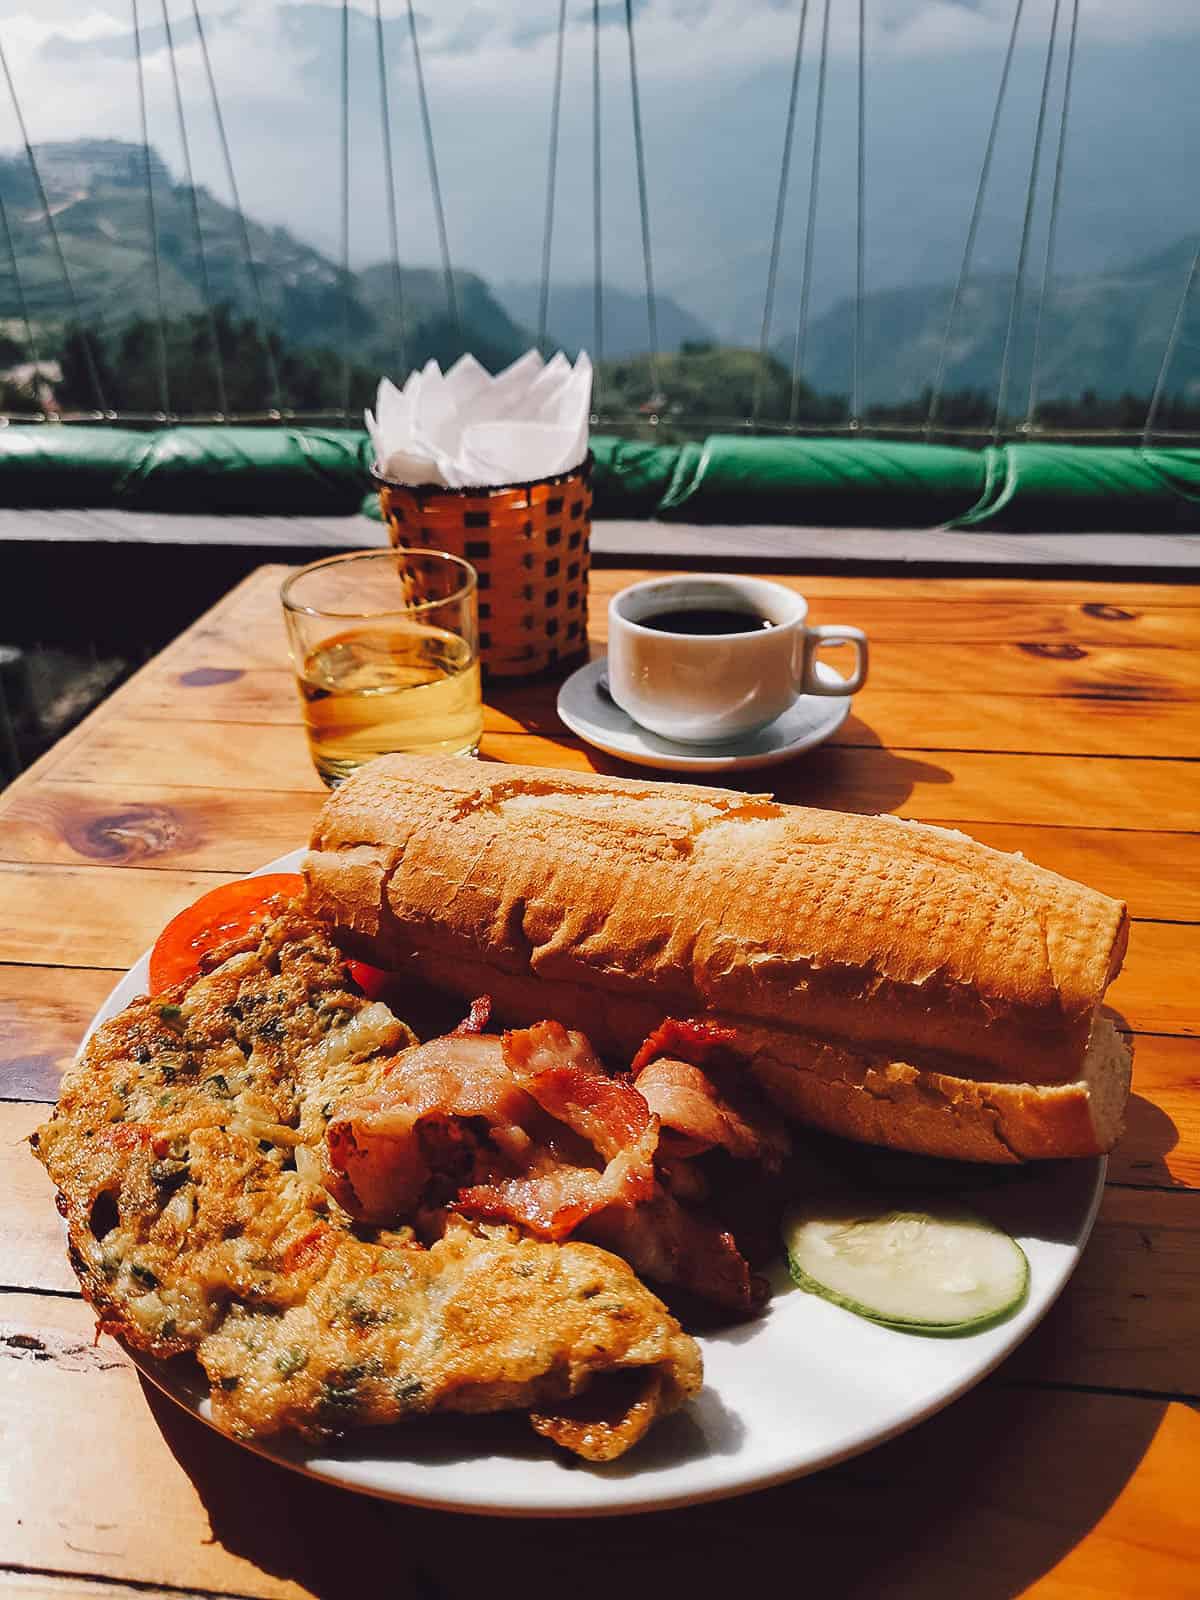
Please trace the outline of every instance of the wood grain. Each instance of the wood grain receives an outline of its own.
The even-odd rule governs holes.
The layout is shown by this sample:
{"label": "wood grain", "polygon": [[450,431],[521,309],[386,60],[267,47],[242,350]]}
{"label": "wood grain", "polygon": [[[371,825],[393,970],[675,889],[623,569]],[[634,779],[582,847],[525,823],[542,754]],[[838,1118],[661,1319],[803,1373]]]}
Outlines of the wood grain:
{"label": "wood grain", "polygon": [[[1051,753],[1108,754],[1189,758],[1197,753],[1197,711],[1187,702],[1078,696],[1069,700],[1033,695],[881,690],[870,684],[856,699],[854,713],[832,737],[835,744],[899,746],[926,749],[1020,750]],[[137,717],[178,722],[272,724],[302,730],[302,714],[290,672],[260,668],[202,678],[203,668],[148,678],[127,704]],[[564,732],[555,707],[557,684],[503,690],[503,701],[485,705],[484,728],[488,733],[539,732],[553,736]],[[188,696],[188,687],[205,691]]]}
{"label": "wood grain", "polygon": [[[1083,1261],[1047,1325],[1046,1348],[1024,1372],[1060,1382],[1141,1389],[1200,1398],[1200,1297],[1190,1296],[1194,1259],[1200,1249],[1200,1194],[1113,1185],[1106,1190],[1096,1228]],[[4,1284],[44,1291],[77,1291],[67,1260],[49,1181],[27,1146],[28,1135],[48,1116],[44,1105],[0,1102],[0,1192],[6,1193]],[[996,1181],[1021,1184],[1021,1174],[1003,1174]]]}
{"label": "wood grain", "polygon": [[[80,785],[47,781],[17,791],[5,804],[0,860],[46,864],[162,867],[248,871],[306,842],[322,794],[315,792],[261,792],[118,782]],[[1132,915],[1144,918],[1193,921],[1200,917],[1200,834],[1085,828],[1039,824],[990,824],[928,815],[923,820],[957,826],[995,849],[1020,852],[1043,866],[1128,901]]]}
{"label": "wood grain", "polygon": [[[776,768],[726,777],[727,786],[754,792],[770,791],[786,802],[868,814],[886,811],[918,819],[937,817],[952,824],[989,823],[1055,825],[1069,817],[1083,826],[1194,832],[1200,829],[1200,787],[1193,762],[1103,758],[1080,759],[1007,753],[848,749],[828,744],[809,753],[807,759]],[[485,737],[481,753],[493,760],[634,775],[639,770],[573,740],[499,734]],[[133,754],[135,739],[126,746]]]}
{"label": "wood grain", "polygon": [[122,972],[112,970],[0,964],[0,1099],[54,1099],[61,1074],[74,1056],[86,1026]]}
{"label": "wood grain", "polygon": [[1158,1186],[1163,1184],[1200,1189],[1200,1039],[1157,1035],[1141,1035],[1134,1038],[1133,1091],[1126,1115],[1126,1132],[1110,1157],[1109,1182]]}
{"label": "wood grain", "polygon": [[204,892],[237,875],[128,868],[120,880],[104,868],[0,864],[0,962],[25,962],[66,967],[131,966],[172,916]]}
{"label": "wood grain", "polygon": [[[1015,1387],[1007,1373],[904,1438],[827,1473],[741,1501],[648,1518],[538,1524],[534,1558],[527,1525],[445,1517],[356,1499],[286,1473],[236,1448],[140,1384],[126,1357],[107,1339],[92,1349],[90,1317],[80,1302],[10,1295],[0,1307],[0,1398],[13,1447],[0,1458],[0,1545],[9,1563],[45,1571],[272,1599],[315,1593],[331,1600],[371,1593],[386,1572],[389,1593],[467,1597],[495,1589],[496,1573],[525,1573],[536,1558],[539,1590],[607,1600],[615,1588],[637,1594],[664,1559],[679,1592],[725,1593],[745,1577],[748,1550],[761,1571],[787,1572],[801,1551],[806,1576],[818,1593],[909,1600],[1003,1600],[1042,1580],[1041,1593],[1055,1597],[1152,1595],[1161,1600],[1192,1596],[1200,1508],[1186,1486],[1200,1441],[1200,1416],[1183,1403]],[[953,1466],[937,1473],[936,1515],[931,1515],[930,1462]],[[112,1442],[119,1440],[121,1471],[112,1470]],[[789,1402],[803,1414],[803,1386]]]}

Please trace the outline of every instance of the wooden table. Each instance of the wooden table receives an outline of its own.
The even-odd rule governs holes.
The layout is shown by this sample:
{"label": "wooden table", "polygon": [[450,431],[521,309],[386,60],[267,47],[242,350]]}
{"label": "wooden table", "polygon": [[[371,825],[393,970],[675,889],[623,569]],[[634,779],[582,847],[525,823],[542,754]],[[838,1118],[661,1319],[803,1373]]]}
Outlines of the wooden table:
{"label": "wooden table", "polygon": [[[751,1582],[796,1583],[823,1597],[1143,1596],[1153,1600],[1200,1595],[1200,835],[1200,592],[1180,586],[1016,581],[807,579],[815,620],[860,622],[873,638],[872,680],[832,744],[755,781],[790,800],[946,822],[1126,898],[1135,920],[1128,963],[1109,998],[1136,1040],[1135,1094],[1094,1237],[1074,1281],[1045,1323],[990,1381],[928,1424],[840,1468],[759,1495],[693,1511],[592,1523],[482,1522],[386,1505],[302,1480],[224,1441],[148,1389],[111,1339],[98,1342],[68,1266],[48,1184],[25,1146],[92,1011],[173,912],[200,892],[303,842],[323,792],[309,764],[278,618],[279,568],[262,568],[165,650],[0,798],[0,1394],[0,1572],[14,1595],[124,1595],[133,1590],[244,1595],[468,1596],[507,1592],[506,1572],[539,1594],[731,1593]],[[560,732],[549,687],[498,691],[487,713],[486,758],[619,769]],[[594,579],[594,638],[601,642],[607,595],[636,574],[601,570]],[[797,1383],[820,1382],[797,1350]]]}

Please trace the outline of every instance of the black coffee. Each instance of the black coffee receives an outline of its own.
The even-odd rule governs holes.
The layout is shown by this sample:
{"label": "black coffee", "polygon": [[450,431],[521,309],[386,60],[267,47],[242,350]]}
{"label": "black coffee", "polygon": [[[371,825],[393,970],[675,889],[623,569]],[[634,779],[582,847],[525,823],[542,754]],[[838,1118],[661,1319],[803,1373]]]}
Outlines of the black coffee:
{"label": "black coffee", "polygon": [[675,634],[709,636],[750,632],[769,629],[775,625],[772,620],[754,611],[712,607],[695,607],[684,609],[664,610],[637,619],[640,625],[649,629]]}

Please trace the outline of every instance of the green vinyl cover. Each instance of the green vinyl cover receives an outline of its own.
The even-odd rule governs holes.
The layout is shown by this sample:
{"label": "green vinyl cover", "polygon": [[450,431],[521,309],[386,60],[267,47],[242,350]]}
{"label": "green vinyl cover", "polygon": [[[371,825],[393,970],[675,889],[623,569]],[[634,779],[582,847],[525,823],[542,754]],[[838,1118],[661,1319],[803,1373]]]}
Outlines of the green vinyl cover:
{"label": "green vinyl cover", "polygon": [[[1200,531],[1200,450],[1021,443],[972,450],[943,445],[879,440],[713,435],[697,443],[658,445],[601,434],[593,437],[595,515],[718,523],[776,523],[815,526],[927,527],[941,525],[999,530]],[[120,507],[171,512],[319,516],[378,510],[370,485],[370,445],[359,429],[283,427],[183,426],[148,432],[110,426],[13,424],[0,429],[0,507]]]}

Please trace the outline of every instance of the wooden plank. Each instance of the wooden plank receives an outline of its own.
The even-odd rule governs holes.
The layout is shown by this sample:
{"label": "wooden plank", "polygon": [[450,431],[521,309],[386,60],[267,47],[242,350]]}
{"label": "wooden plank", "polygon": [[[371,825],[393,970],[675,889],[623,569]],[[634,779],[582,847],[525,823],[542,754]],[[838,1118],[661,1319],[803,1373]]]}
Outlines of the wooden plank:
{"label": "wooden plank", "polygon": [[[1157,1187],[1200,1187],[1200,1038],[1152,1034],[1134,1035],[1135,1070],[1126,1131],[1110,1161],[1110,1181]],[[72,1060],[88,1021],[119,976],[116,972],[80,969],[31,968],[0,965],[0,1098],[47,1103],[55,1099],[61,1074]]]}
{"label": "wooden plank", "polygon": [[68,1262],[63,1225],[54,1204],[55,1192],[50,1179],[29,1148],[28,1137],[47,1117],[50,1109],[44,1105],[2,1101],[0,1105],[0,1163],[5,1201],[3,1251],[0,1261],[0,1316],[3,1312],[2,1293],[15,1289],[79,1295],[78,1281]]}
{"label": "wooden plank", "polygon": [[[309,1592],[270,1559],[265,1542],[249,1553],[238,1550],[238,1535],[222,1538],[223,1509],[209,1508],[189,1476],[203,1424],[189,1422],[171,1402],[149,1395],[126,1355],[108,1338],[93,1347],[93,1318],[81,1300],[9,1294],[0,1298],[0,1410],[6,1447],[0,1454],[0,1549],[8,1563],[53,1572],[103,1576],[143,1584],[233,1592],[284,1600]],[[266,1514],[280,1518],[292,1478],[276,1467],[252,1487],[267,1494]],[[241,1455],[229,1457],[230,1445],[213,1437],[220,1450],[214,1466],[249,1488]],[[206,1438],[199,1448],[201,1459],[214,1463]]]}
{"label": "wooden plank", "polygon": [[130,967],[174,914],[209,889],[238,875],[127,868],[120,879],[101,867],[59,867],[0,864],[0,962],[24,962],[72,967]]}
{"label": "wooden plank", "polygon": [[1200,1297],[1195,1294],[1195,1264],[1200,1222],[1200,1193],[1172,1194],[1150,1189],[1109,1187],[1105,1192],[1097,1225],[1069,1285],[1037,1331],[1009,1362],[1009,1376],[1075,1385],[1181,1394],[1200,1400]]}
{"label": "wooden plank", "polygon": [[1134,1065],[1132,1092],[1127,1110],[1125,1132],[1109,1160],[1108,1183],[1200,1189],[1200,1043],[1200,1039],[1142,1033],[1133,1037]]}
{"label": "wooden plank", "polygon": [[[1145,828],[1159,832],[1169,819],[1171,831],[1200,830],[1200,791],[1193,766],[1187,761],[1096,757],[1081,761],[1061,756],[962,751],[919,752],[827,745],[770,772],[739,775],[732,786],[772,792],[797,803],[861,812],[895,811],[904,816],[939,816],[952,821],[1058,824],[1067,816],[1100,828]],[[64,750],[44,774],[60,784],[104,784],[114,772],[127,784],[150,785],[167,781],[232,790],[289,791],[320,795],[324,790],[294,729],[267,725],[208,724],[124,718],[96,724],[87,739]],[[486,734],[480,748],[484,758],[584,770],[627,772],[629,767],[573,740],[521,734]],[[173,762],[171,752],[187,748],[187,762]]]}
{"label": "wooden plank", "polygon": [[[306,842],[321,797],[319,793],[185,788],[154,784],[60,784],[48,780],[14,797],[5,810],[0,859],[44,864],[173,867],[247,872]],[[1041,865],[1128,901],[1134,917],[1200,921],[1200,835],[1018,824],[989,824],[934,817],[925,820],[956,826],[997,849],[1020,852]]]}
{"label": "wooden plank", "polygon": [[[1200,1249],[1200,1189],[1155,1185],[1149,1172],[1142,1173],[1143,1187],[1110,1184],[1106,1190],[1094,1236],[1066,1295],[1064,1310],[1052,1313],[1037,1362],[1021,1369],[1038,1377],[1079,1384],[1140,1389],[1200,1396],[1200,1297],[1191,1292],[1196,1254]],[[44,1104],[1,1102],[0,1107],[0,1184],[6,1197],[5,1218],[6,1243],[0,1286],[45,1291],[78,1292],[68,1264],[51,1184],[27,1146],[28,1135],[50,1114]],[[1194,1112],[1187,1132],[1189,1161],[1195,1173],[1200,1147]],[[1022,1175],[1005,1173],[997,1181],[1020,1184]],[[1136,1131],[1131,1128],[1130,1152],[1139,1147]],[[1091,1323],[1092,1332],[1073,1337]]]}
{"label": "wooden plank", "polygon": [[[0,962],[50,963],[64,967],[128,967],[148,947],[171,916],[205,890],[237,874],[202,874],[171,869],[126,868],[119,883],[106,868],[0,864]],[[1140,921],[1135,925],[1126,964],[1109,993],[1109,1003],[1132,1031],[1194,1035],[1200,1032],[1200,994],[1195,983],[1198,936],[1194,925]]]}
{"label": "wooden plank", "polygon": [[1123,969],[1107,993],[1107,1005],[1121,1019],[1121,1025],[1137,1032],[1197,1036],[1200,1032],[1200,987],[1197,980],[1200,933],[1194,925],[1146,922],[1138,922],[1132,928],[1128,952]]}
{"label": "wooden plank", "polygon": [[[667,1557],[680,1592],[715,1593],[744,1581],[748,1548],[764,1571],[787,1571],[797,1558],[796,1529],[804,1529],[803,1567],[839,1595],[928,1600],[1034,1592],[1059,1600],[1147,1594],[1165,1600],[1193,1595],[1200,1508],[1186,1489],[1200,1439],[1200,1415],[1177,1402],[1015,1387],[995,1380],[910,1434],[857,1461],[757,1496],[656,1518],[538,1523],[538,1587],[606,1600],[615,1586],[640,1594],[646,1572]],[[32,1296],[6,1297],[0,1360],[11,1447],[0,1460],[0,1539],[8,1562],[43,1571],[266,1598],[369,1593],[386,1571],[390,1592],[469,1597],[495,1585],[495,1573],[527,1569],[530,1528],[517,1522],[483,1522],[375,1504],[293,1476],[222,1439],[145,1386],[111,1340],[92,1350],[90,1317],[79,1302]],[[930,1511],[930,1461],[954,1464],[937,1475],[937,1516]],[[782,1404],[803,1405],[804,1374]]]}
{"label": "wooden plank", "polygon": [[269,792],[129,784],[58,784],[48,780],[16,796],[5,811],[0,860],[44,864],[165,867],[218,871],[249,872],[279,855],[306,844],[314,817],[325,792]]}
{"label": "wooden plank", "polygon": [[[1064,757],[984,752],[880,750],[826,745],[788,764],[758,772],[722,776],[727,786],[752,792],[770,792],[787,802],[867,814],[886,812],[919,819],[937,817],[954,826],[977,823],[1053,825],[1068,817],[1095,828],[1164,830],[1194,832],[1200,829],[1200,792],[1194,764],[1184,761]],[[490,759],[633,776],[642,771],[573,740],[499,734],[485,737],[481,754]],[[131,737],[119,747],[133,762],[145,760],[139,740]],[[226,771],[234,764],[226,752]]]}
{"label": "wooden plank", "polygon": [[54,1099],[61,1074],[73,1059],[86,1026],[122,973],[112,970],[0,964],[0,1099]]}
{"label": "wooden plank", "polygon": [[[124,1584],[78,1577],[13,1571],[0,1567],[0,1595],[6,1600],[135,1600],[146,1595],[147,1589]],[[208,1600],[213,1591],[202,1591],[173,1587],[158,1591],[174,1600]],[[240,1600],[235,1595],[228,1600]]]}
{"label": "wooden plank", "polygon": [[1036,826],[971,822],[963,830],[981,842],[999,850],[1020,852],[1041,866],[1126,901],[1133,917],[1183,921],[1200,921],[1200,835],[1068,826]]}
{"label": "wooden plank", "polygon": [[[1081,644],[1069,639],[942,640],[933,628],[926,639],[877,641],[871,657],[870,687],[878,691],[967,693],[1066,696],[1091,695],[1144,700],[1194,700],[1200,696],[1200,669],[1193,649],[1101,643]],[[275,621],[251,625],[226,614],[211,620],[204,619],[172,646],[171,668],[176,672],[280,671],[287,659]],[[603,616],[593,618],[590,629],[595,653],[603,653],[607,636]],[[849,620],[842,606],[838,620]]]}
{"label": "wooden plank", "polygon": [[[1042,752],[1190,758],[1200,754],[1200,723],[1193,703],[1080,696],[1068,699],[997,694],[880,690],[869,685],[855,700],[854,713],[833,736],[834,743],[930,749],[1020,750]],[[125,707],[136,718],[214,723],[261,723],[303,728],[301,710],[290,671],[260,667],[246,670],[200,668],[145,682]],[[540,684],[526,688],[491,687],[484,707],[484,727],[489,733],[531,731],[556,735],[563,730],[556,710],[557,684]],[[202,688],[204,692],[188,694],[188,688]]]}

